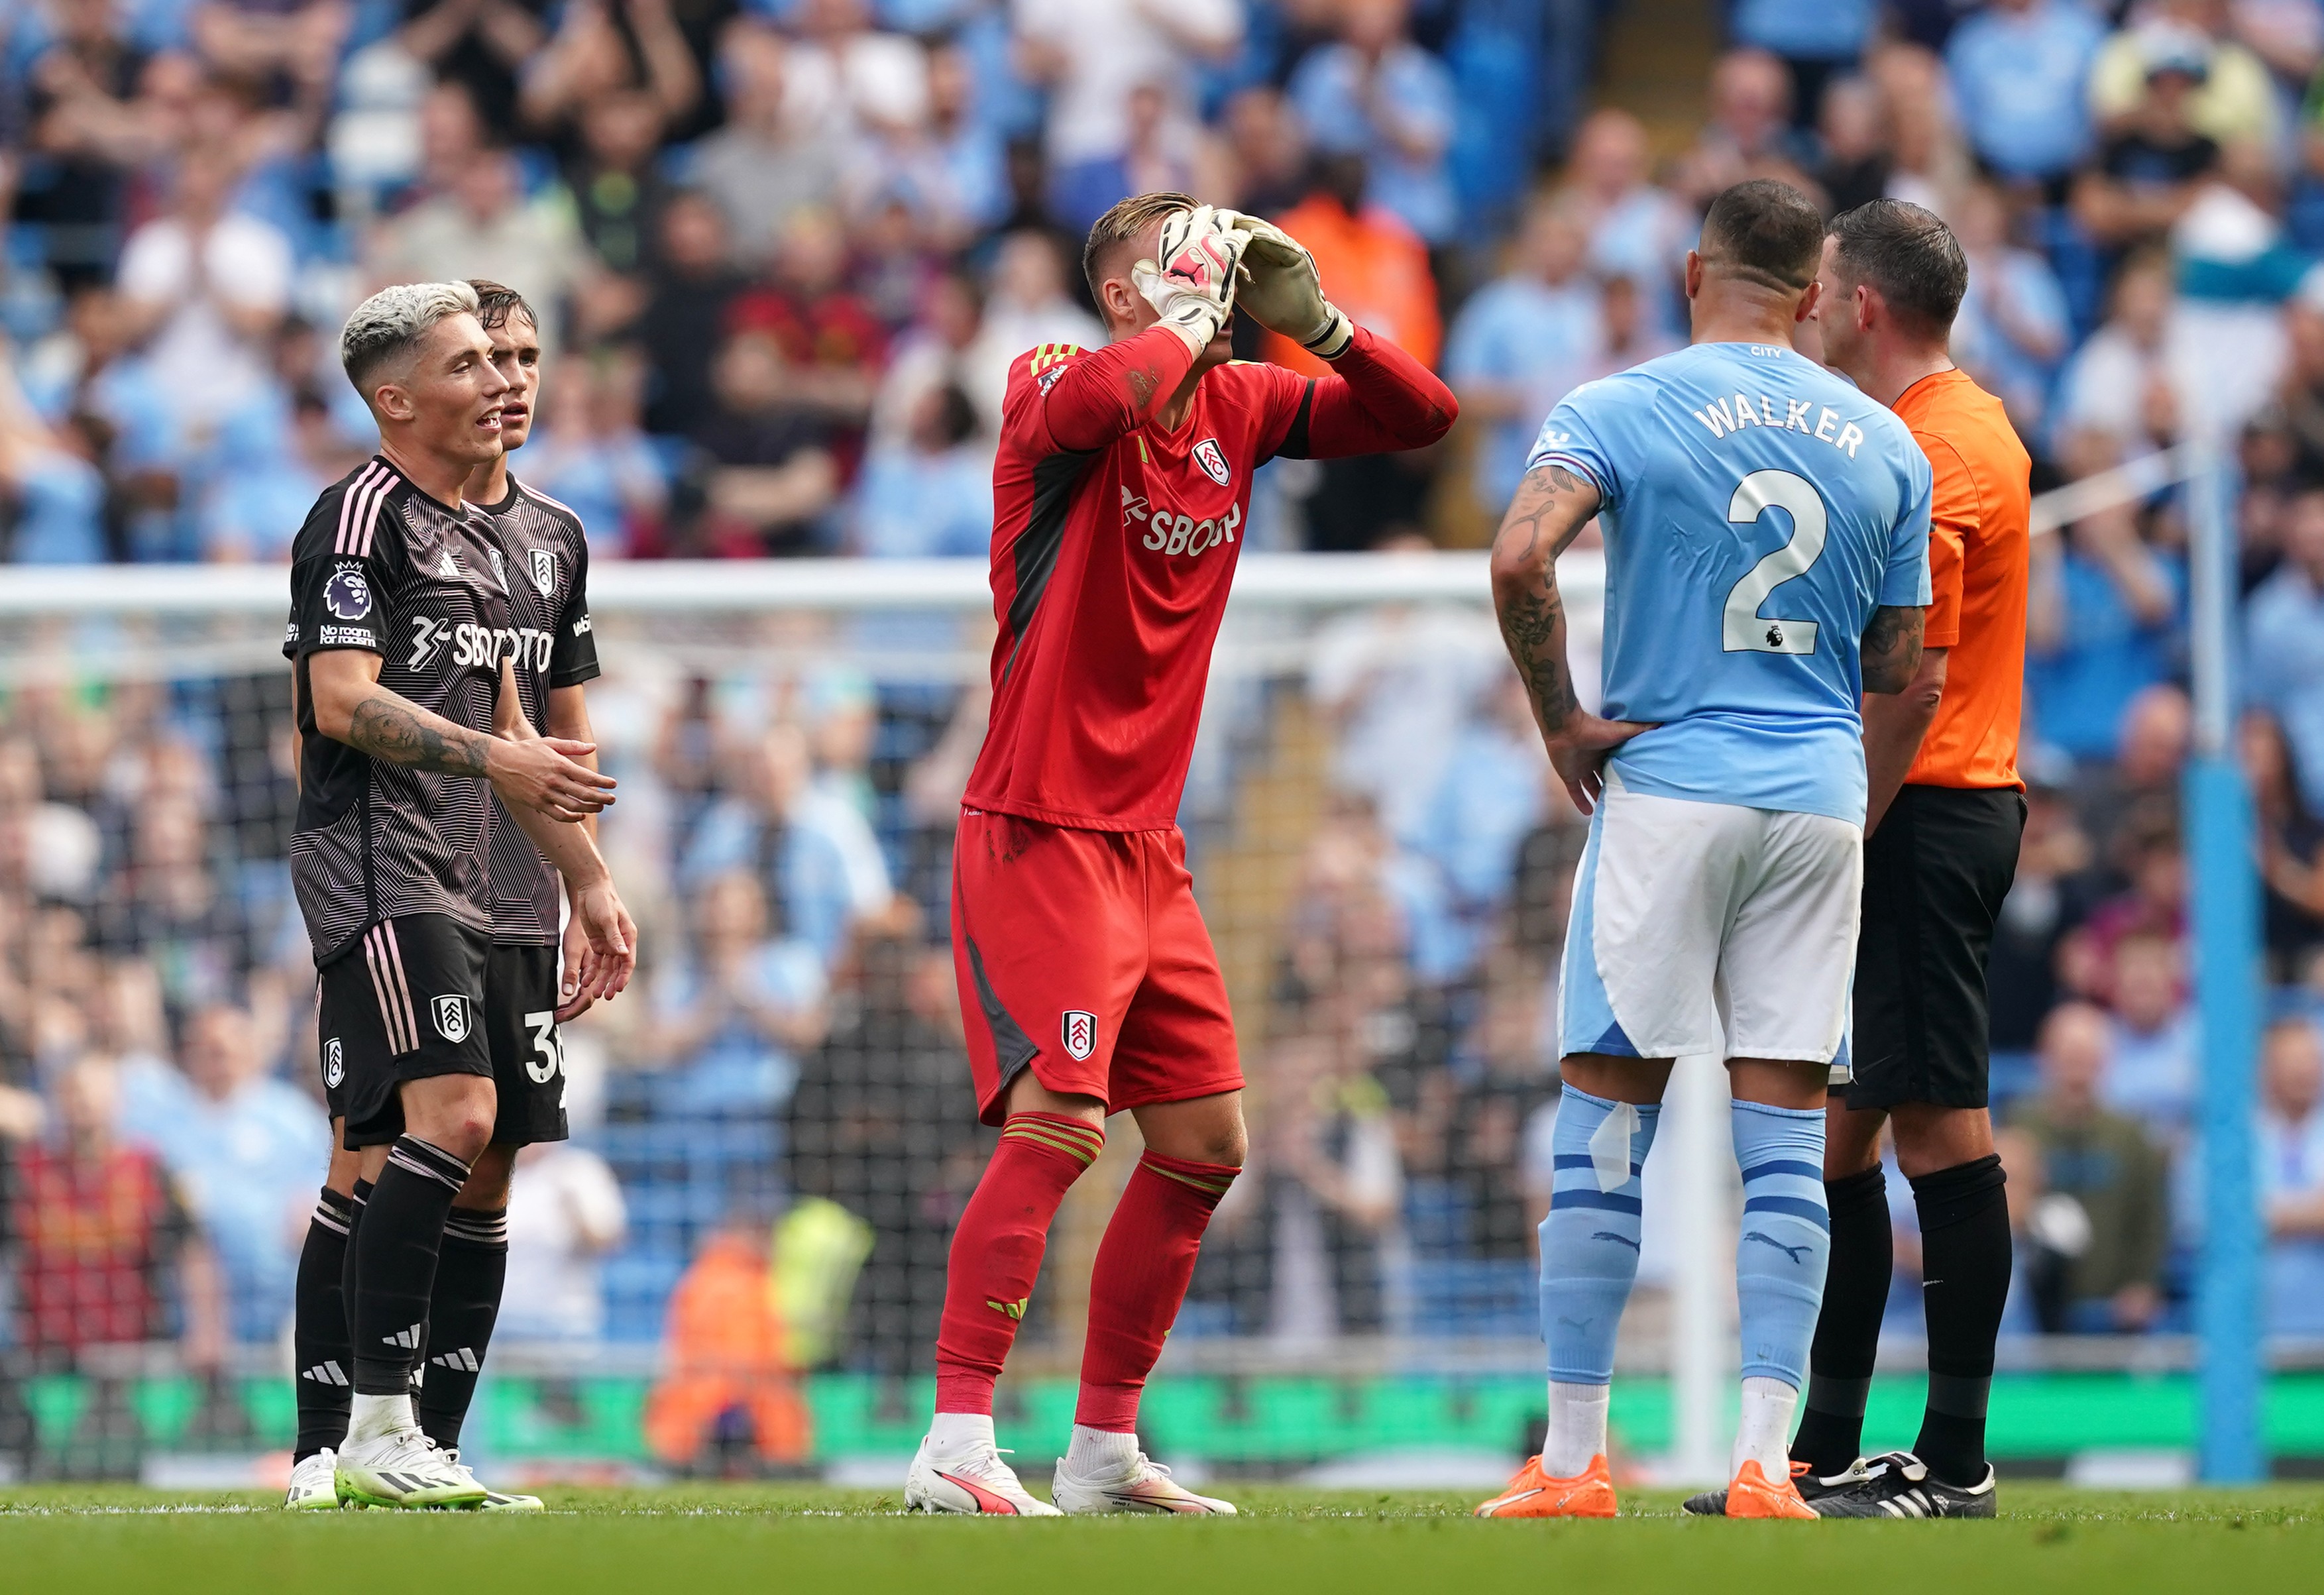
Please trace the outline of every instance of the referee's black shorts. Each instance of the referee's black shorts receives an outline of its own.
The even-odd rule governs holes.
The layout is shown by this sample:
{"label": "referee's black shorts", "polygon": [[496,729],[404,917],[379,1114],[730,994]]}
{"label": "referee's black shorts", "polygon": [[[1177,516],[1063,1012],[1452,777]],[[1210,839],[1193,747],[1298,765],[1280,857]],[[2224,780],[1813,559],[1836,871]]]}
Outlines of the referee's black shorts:
{"label": "referee's black shorts", "polygon": [[1845,1089],[1849,1109],[1887,1109],[1907,1102],[1971,1110],[1987,1105],[1990,1037],[1986,971],[1997,916],[2014,879],[2027,805],[2015,788],[1969,789],[1906,785],[1865,845],[1862,923],[1854,982],[1850,1081]]}

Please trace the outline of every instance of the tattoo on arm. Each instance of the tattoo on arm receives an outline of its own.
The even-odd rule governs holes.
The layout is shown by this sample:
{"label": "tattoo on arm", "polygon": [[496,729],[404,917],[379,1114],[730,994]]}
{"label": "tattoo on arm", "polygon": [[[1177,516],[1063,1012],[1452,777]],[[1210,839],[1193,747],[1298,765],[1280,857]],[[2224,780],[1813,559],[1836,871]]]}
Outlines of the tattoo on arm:
{"label": "tattoo on arm", "polygon": [[1555,578],[1554,561],[1599,509],[1600,496],[1593,483],[1553,463],[1536,467],[1526,475],[1500,527],[1494,551],[1496,608],[1504,641],[1526,687],[1539,724],[1545,733],[1556,733],[1579,710],[1566,651],[1566,620]]}
{"label": "tattoo on arm", "polygon": [[1900,693],[1911,683],[1922,659],[1925,611],[1918,606],[1881,606],[1877,608],[1862,639],[1860,648],[1862,678],[1865,691],[1883,695]]}
{"label": "tattoo on arm", "polygon": [[359,701],[351,712],[347,741],[353,747],[392,762],[432,772],[483,778],[487,774],[487,739],[481,733],[454,724],[420,708],[393,693],[377,689]]}

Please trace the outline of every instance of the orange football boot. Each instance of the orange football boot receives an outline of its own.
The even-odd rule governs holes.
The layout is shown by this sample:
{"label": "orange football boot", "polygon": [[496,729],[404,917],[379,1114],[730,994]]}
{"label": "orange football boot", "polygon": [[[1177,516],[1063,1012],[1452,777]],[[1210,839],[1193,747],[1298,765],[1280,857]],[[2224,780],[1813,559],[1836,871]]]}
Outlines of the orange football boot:
{"label": "orange football boot", "polygon": [[1815,1519],[1819,1516],[1802,1498],[1789,1473],[1778,1482],[1770,1483],[1756,1461],[1745,1460],[1728,1489],[1724,1516],[1734,1518]]}
{"label": "orange football boot", "polygon": [[1553,1479],[1543,1471],[1540,1456],[1532,1457],[1500,1495],[1474,1508],[1478,1517],[1578,1517],[1609,1518],[1617,1516],[1617,1500],[1606,1456],[1602,1453],[1594,1457],[1582,1476]]}

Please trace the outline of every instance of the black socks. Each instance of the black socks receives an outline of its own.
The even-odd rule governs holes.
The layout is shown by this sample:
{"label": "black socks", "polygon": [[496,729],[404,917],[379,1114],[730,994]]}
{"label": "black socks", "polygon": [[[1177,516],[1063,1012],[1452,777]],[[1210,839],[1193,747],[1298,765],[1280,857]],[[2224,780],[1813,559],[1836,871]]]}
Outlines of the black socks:
{"label": "black socks", "polygon": [[452,1209],[445,1223],[429,1311],[424,1374],[415,1397],[418,1421],[429,1437],[447,1451],[458,1447],[461,1428],[472,1401],[502,1297],[508,1260],[507,1209],[488,1210]]}
{"label": "black socks", "polygon": [[469,1165],[448,1152],[406,1134],[393,1142],[387,1163],[364,1207],[349,1251],[353,1281],[347,1294],[354,1353],[354,1392],[367,1396],[401,1396],[410,1391],[412,1371],[425,1340],[440,1246],[452,1202],[467,1177]]}
{"label": "black socks", "polygon": [[294,1291],[294,1387],[299,1423],[293,1460],[300,1461],[320,1451],[337,1449],[346,1433],[352,1394],[352,1362],[343,1295],[345,1265],[357,1209],[352,1198],[324,1187],[311,1219],[299,1261]]}
{"label": "black socks", "polygon": [[1799,1427],[1789,1452],[1794,1461],[1807,1463],[1818,1477],[1840,1474],[1861,1455],[1863,1417],[1877,1355],[1879,1331],[1894,1268],[1894,1248],[1884,1169],[1877,1167],[1824,1184],[1831,1226],[1830,1260],[1824,1294],[1811,1351],[1811,1376]]}
{"label": "black socks", "polygon": [[[2011,1277],[2012,1249],[2003,1171],[1997,1156],[1989,1156],[1911,1180],[1922,1231],[1930,1384],[1923,1426],[1913,1451],[1941,1482],[1971,1488],[1984,1478],[1986,1417],[1996,1341]],[[1791,1455],[1824,1477],[1840,1472],[1861,1453],[1863,1417],[1893,1267],[1893,1244],[1882,1170],[1875,1168],[1825,1185],[1831,1222],[1831,1262],[1812,1354],[1811,1378]]]}
{"label": "black socks", "polygon": [[1986,1415],[1997,1334],[2012,1274],[2013,1249],[2006,1200],[2006,1177],[1997,1154],[1911,1180],[1923,1238],[1924,1302],[1931,1381],[1923,1427],[1914,1451],[1939,1481],[1967,1488],[1982,1481],[1986,1470]]}

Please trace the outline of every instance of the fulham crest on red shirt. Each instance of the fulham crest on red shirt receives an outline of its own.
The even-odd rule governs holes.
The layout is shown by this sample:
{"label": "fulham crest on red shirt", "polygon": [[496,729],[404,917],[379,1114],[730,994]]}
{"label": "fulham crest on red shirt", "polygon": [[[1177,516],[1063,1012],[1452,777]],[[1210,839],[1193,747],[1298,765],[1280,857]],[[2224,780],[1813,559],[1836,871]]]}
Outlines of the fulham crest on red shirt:
{"label": "fulham crest on red shirt", "polygon": [[1222,449],[1214,438],[1206,438],[1196,444],[1193,451],[1193,458],[1205,475],[1221,486],[1228,485],[1231,478],[1231,470]]}

